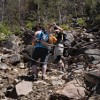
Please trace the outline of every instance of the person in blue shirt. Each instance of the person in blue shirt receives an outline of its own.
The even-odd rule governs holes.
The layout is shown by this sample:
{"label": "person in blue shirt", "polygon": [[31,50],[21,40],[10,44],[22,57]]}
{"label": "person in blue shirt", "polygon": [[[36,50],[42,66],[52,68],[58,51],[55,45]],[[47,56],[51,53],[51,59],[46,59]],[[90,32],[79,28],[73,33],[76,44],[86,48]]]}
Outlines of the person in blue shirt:
{"label": "person in blue shirt", "polygon": [[44,79],[46,74],[47,64],[48,58],[49,48],[40,42],[42,41],[41,37],[43,36],[43,34],[49,35],[47,34],[49,33],[45,32],[45,29],[39,25],[38,27],[37,25],[37,30],[34,34],[33,44],[34,43],[35,43],[34,46],[34,50],[32,55],[32,59],[33,59],[31,63],[32,65],[33,76],[34,80],[37,80],[38,78],[37,63],[38,59],[40,59],[40,63],[42,67],[42,79]]}

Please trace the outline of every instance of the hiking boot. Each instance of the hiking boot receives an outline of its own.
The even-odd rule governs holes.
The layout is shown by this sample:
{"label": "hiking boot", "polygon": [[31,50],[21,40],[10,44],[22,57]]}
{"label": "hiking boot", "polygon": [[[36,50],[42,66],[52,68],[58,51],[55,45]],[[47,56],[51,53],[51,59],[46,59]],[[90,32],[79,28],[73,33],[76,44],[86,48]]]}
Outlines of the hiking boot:
{"label": "hiking boot", "polygon": [[48,79],[45,77],[47,77],[46,74],[45,76],[42,76],[42,80]]}
{"label": "hiking boot", "polygon": [[34,74],[31,76],[33,77],[33,81],[37,81],[38,79],[38,75]]}
{"label": "hiking boot", "polygon": [[46,79],[44,78],[46,77],[42,76],[42,80]]}

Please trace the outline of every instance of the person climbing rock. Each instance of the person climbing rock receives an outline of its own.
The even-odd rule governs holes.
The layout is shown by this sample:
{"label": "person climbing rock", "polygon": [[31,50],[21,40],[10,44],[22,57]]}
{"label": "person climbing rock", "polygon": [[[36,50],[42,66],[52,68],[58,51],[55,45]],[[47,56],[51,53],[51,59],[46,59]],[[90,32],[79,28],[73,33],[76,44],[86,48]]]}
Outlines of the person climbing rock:
{"label": "person climbing rock", "polygon": [[46,74],[47,65],[48,57],[49,50],[48,46],[47,46],[41,42],[45,42],[44,43],[48,41],[48,35],[49,37],[48,32],[46,32],[44,28],[39,25],[37,28],[37,30],[34,35],[33,44],[34,42],[34,50],[32,55],[32,59],[33,59],[31,62],[32,65],[33,75],[34,80],[37,80],[38,78],[37,63],[38,59],[40,59],[40,63],[42,67],[42,79],[44,79]]}
{"label": "person climbing rock", "polygon": [[57,63],[57,65],[60,69],[64,69],[64,63],[62,59],[63,55],[64,48],[63,41],[63,29],[54,23],[53,28],[54,26],[54,32],[57,39],[56,45],[57,45],[54,49],[54,62],[52,63]]}

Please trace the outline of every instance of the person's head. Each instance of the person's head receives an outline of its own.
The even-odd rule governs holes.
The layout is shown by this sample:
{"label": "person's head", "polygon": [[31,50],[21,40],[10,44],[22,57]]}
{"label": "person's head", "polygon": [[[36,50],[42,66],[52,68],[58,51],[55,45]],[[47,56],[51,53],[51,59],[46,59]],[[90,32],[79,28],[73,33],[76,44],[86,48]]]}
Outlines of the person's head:
{"label": "person's head", "polygon": [[44,27],[42,27],[42,30],[45,34],[47,32]]}
{"label": "person's head", "polygon": [[61,31],[56,27],[54,27],[54,33],[59,33]]}
{"label": "person's head", "polygon": [[42,26],[40,25],[36,25],[35,30],[36,28],[36,31],[42,30]]}

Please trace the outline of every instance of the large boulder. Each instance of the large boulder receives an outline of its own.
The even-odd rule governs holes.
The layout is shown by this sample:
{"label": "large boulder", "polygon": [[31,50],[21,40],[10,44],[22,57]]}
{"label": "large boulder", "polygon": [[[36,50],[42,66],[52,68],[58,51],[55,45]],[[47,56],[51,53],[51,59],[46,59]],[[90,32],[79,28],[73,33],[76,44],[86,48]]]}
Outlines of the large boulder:
{"label": "large boulder", "polygon": [[71,31],[65,31],[63,32],[65,35],[65,39],[67,44],[69,44],[73,42],[75,40],[73,35]]}
{"label": "large boulder", "polygon": [[92,70],[94,71],[86,72],[85,71],[84,75],[86,86],[89,90],[90,91],[93,89],[95,89],[95,93],[98,94],[100,94],[100,70]]}
{"label": "large boulder", "polygon": [[12,41],[7,40],[3,42],[2,45],[4,47],[8,49],[12,49],[13,48],[13,44]]}
{"label": "large boulder", "polygon": [[17,37],[19,36],[11,35],[6,41],[2,42],[2,45],[4,48],[13,50],[13,52],[17,52],[17,54],[20,50],[20,46],[22,43],[22,42],[21,38]]}
{"label": "large boulder", "polygon": [[100,62],[100,50],[98,49],[89,49],[85,51],[85,54],[90,58],[92,63],[94,64],[98,64],[96,63]]}
{"label": "large boulder", "polygon": [[99,79],[100,75],[100,71],[98,70],[92,70],[94,71],[86,72],[84,74],[85,80],[91,83],[95,84],[100,83],[100,77]]}
{"label": "large boulder", "polygon": [[32,57],[32,53],[34,49],[35,48],[31,45],[27,45],[22,52],[24,53],[24,60],[25,62],[30,60],[29,57]]}
{"label": "large boulder", "polygon": [[16,65],[18,63],[21,61],[21,57],[20,54],[11,54],[13,55],[9,55],[6,57],[2,57],[2,62],[3,62]]}
{"label": "large boulder", "polygon": [[[69,98],[65,100],[67,100],[71,99],[76,100],[80,100],[84,98],[85,96],[85,89],[83,87],[79,86],[79,84],[74,80],[72,81],[67,83],[64,88],[56,91],[55,93],[58,94],[58,97],[62,95],[67,98]],[[58,100],[60,100],[59,98]]]}
{"label": "large boulder", "polygon": [[24,94],[24,96],[28,94],[29,94],[29,92],[33,91],[32,88],[32,82],[24,81],[22,81],[20,82],[14,86],[15,85],[8,86],[6,90],[6,94],[5,92],[6,97],[10,98],[14,99],[12,100],[18,99],[19,96],[23,96]]}
{"label": "large boulder", "polygon": [[85,51],[86,54],[93,55],[100,55],[100,50],[96,49],[89,49]]}
{"label": "large boulder", "polygon": [[31,34],[28,34],[28,32],[26,32],[23,34],[23,38],[22,38],[25,44],[28,45],[32,43],[33,36],[32,35],[34,34],[29,35]]}

